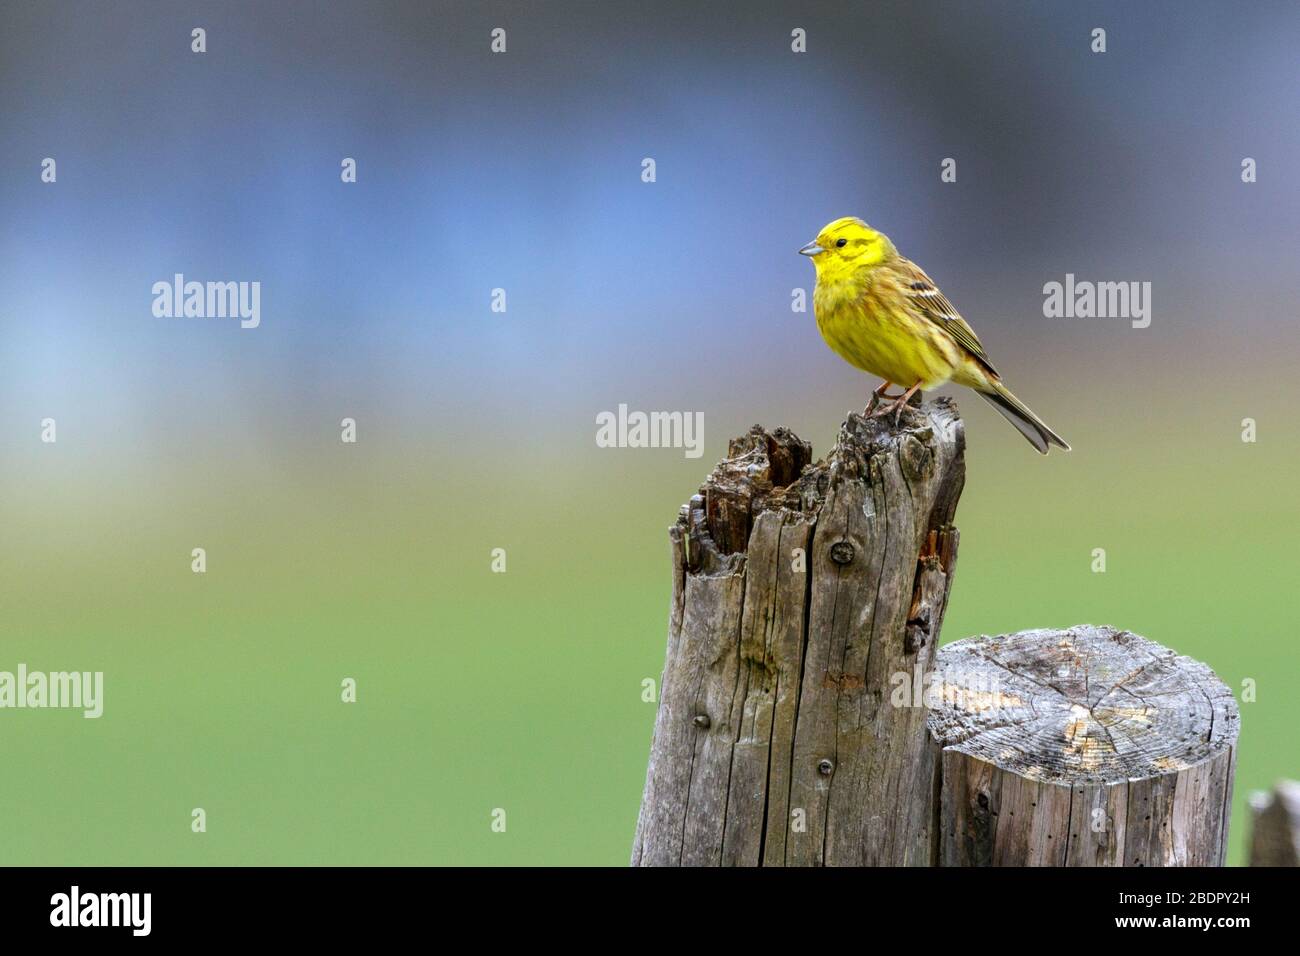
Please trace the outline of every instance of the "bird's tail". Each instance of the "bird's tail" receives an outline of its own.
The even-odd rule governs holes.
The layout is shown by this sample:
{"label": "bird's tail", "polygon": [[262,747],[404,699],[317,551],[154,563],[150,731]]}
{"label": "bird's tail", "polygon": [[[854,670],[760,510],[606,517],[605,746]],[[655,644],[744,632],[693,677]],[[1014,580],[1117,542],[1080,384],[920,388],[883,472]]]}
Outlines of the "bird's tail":
{"label": "bird's tail", "polygon": [[987,388],[976,388],[977,393],[992,405],[1026,437],[1041,454],[1048,454],[1049,444],[1054,444],[1065,450],[1070,450],[1070,446],[1054,432],[1031,410],[1019,400],[999,381],[990,377]]}

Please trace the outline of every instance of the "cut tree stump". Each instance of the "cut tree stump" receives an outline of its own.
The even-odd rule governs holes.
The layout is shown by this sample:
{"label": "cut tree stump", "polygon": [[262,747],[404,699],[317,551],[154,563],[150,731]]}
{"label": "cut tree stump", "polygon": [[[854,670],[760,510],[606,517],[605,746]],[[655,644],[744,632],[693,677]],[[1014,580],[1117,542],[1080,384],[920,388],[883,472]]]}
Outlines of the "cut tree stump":
{"label": "cut tree stump", "polygon": [[1278,783],[1272,793],[1256,793],[1251,795],[1252,827],[1250,866],[1278,866],[1293,867],[1300,866],[1300,784],[1292,780]]}
{"label": "cut tree stump", "polygon": [[1233,694],[1207,666],[1126,631],[1084,624],[1067,630],[1038,630],[958,641],[940,650],[931,687],[930,730],[941,753],[940,863],[947,866],[1169,866],[1218,866],[1224,863],[1239,721]]}
{"label": "cut tree stump", "polygon": [[769,433],[757,426],[731,443],[728,453],[670,530],[674,582],[665,670],[632,859],[633,865],[931,865],[935,771],[922,700],[895,707],[890,695],[907,694],[933,661],[956,558],[958,536],[952,521],[964,480],[964,436],[955,405],[940,399],[903,410],[901,428],[888,418],[849,414],[828,457],[812,467],[810,446],[783,428]]}

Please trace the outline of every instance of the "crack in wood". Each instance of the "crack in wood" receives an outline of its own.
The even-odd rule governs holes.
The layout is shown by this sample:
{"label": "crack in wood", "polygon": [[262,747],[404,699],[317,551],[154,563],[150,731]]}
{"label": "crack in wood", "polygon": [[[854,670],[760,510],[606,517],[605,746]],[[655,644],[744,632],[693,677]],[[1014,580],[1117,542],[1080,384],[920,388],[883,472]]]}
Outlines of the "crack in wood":
{"label": "crack in wood", "polygon": [[[946,865],[1222,865],[1235,757],[1237,710],[1230,690],[1205,666],[1126,631],[1081,624],[1066,631],[1039,630],[962,640],[940,649],[935,678],[955,690],[929,715],[929,729],[941,751],[941,864]],[[962,696],[987,694],[991,685],[1003,699],[1024,702],[990,710],[968,706]],[[990,826],[984,806],[993,801],[1003,812]]]}
{"label": "crack in wood", "polygon": [[[936,763],[925,727],[924,702],[892,706],[893,677],[932,663],[955,565],[957,532],[951,524],[964,479],[964,437],[954,403],[941,399],[905,409],[901,422],[850,414],[825,460],[812,465],[811,447],[784,428],[769,433],[757,426],[737,438],[674,524],[675,586],[662,690],[633,853],[633,864],[811,865],[930,864],[935,856],[933,827]],[[714,718],[706,733],[680,726],[702,708]],[[918,787],[921,799],[906,799]]]}

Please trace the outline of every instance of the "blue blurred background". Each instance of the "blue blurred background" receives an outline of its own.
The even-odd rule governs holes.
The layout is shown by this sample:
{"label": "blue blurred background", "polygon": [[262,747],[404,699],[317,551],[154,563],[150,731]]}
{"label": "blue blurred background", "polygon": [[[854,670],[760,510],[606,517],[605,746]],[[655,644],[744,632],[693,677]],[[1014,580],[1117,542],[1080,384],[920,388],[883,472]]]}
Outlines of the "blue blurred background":
{"label": "blue blurred background", "polygon": [[[754,422],[789,425],[824,452],[842,417],[876,385],[832,355],[790,299],[813,275],[796,250],[833,217],[861,214],[930,272],[974,326],[1011,386],[1077,449],[1042,461],[993,412],[961,395],[970,446],[961,564],[944,637],[1091,621],[1121,625],[1210,663],[1235,690],[1253,680],[1259,699],[1244,704],[1233,859],[1240,861],[1246,791],[1300,771],[1294,738],[1296,657],[1286,600],[1300,567],[1287,538],[1300,512],[1288,482],[1296,466],[1297,45],[1300,19],[1295,3],[679,3],[6,3],[0,15],[0,453],[6,492],[0,504],[0,668],[104,669],[106,717],[0,713],[0,759],[19,786],[0,794],[9,863],[624,862],[630,846],[653,716],[639,685],[660,672],[669,583],[664,529],[733,435]],[[705,413],[705,454],[596,447],[595,414],[619,405]],[[261,323],[153,317],[151,285],[180,271],[189,279],[261,281]],[[1065,277],[1152,283],[1153,321],[1043,318],[1043,285]],[[208,807],[214,824],[201,838],[188,830],[191,807]],[[359,703],[338,703],[341,677],[358,677]],[[208,574],[190,573],[191,547],[209,550]],[[357,445],[339,443],[343,416],[358,420]],[[488,829],[494,807],[512,811],[506,834]],[[491,548],[510,554],[507,574],[490,573]],[[39,442],[44,417],[57,419],[58,443]],[[40,182],[42,158],[57,159],[57,183]],[[342,158],[357,159],[357,183],[340,182]],[[207,30],[207,53],[190,52],[192,28]],[[507,30],[507,53],[489,51],[493,28]],[[1108,549],[1107,574],[1089,570],[1096,547]],[[1258,421],[1258,443],[1241,442],[1245,417]],[[1257,160],[1258,182],[1241,182],[1243,158]],[[807,53],[791,52],[792,29],[806,30]],[[1107,52],[1091,52],[1093,28],[1106,29]],[[490,310],[494,288],[507,290],[507,312]],[[946,157],[957,159],[956,183],[939,178]]]}

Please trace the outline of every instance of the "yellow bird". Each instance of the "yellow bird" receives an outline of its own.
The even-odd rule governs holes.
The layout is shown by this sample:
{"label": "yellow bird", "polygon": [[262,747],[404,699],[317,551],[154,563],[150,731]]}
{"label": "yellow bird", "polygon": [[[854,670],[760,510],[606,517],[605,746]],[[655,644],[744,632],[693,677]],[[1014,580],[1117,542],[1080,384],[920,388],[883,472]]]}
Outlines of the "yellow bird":
{"label": "yellow bird", "polygon": [[[829,224],[798,252],[811,258],[817,272],[814,305],[818,329],[828,345],[852,365],[885,380],[873,393],[867,412],[873,412],[881,397],[895,400],[883,411],[895,413],[896,422],[908,400],[918,389],[929,390],[950,381],[973,388],[1005,417],[1044,455],[1052,443],[1068,451],[1070,446],[1004,386],[973,330],[921,268],[898,253],[891,239],[856,217],[844,217]],[[906,389],[900,396],[885,394],[892,383]]]}

